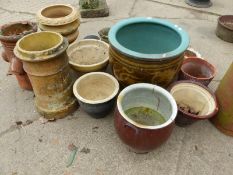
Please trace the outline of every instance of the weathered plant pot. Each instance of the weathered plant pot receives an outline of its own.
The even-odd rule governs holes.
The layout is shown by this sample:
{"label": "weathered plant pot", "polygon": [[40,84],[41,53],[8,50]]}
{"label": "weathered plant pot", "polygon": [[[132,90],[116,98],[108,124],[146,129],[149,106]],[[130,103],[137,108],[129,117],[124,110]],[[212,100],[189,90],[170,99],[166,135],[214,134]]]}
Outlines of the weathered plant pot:
{"label": "weathered plant pot", "polygon": [[107,42],[105,43],[109,43],[108,37],[108,33],[110,29],[108,26],[107,28],[105,28],[101,29],[98,33],[102,41]]}
{"label": "weathered plant pot", "polygon": [[51,5],[41,9],[37,14],[37,20],[39,24],[39,28],[43,31],[50,31],[57,32],[61,34],[68,39],[69,43],[72,43],[78,36],[79,35],[78,28],[80,24],[79,14],[77,9],[72,6],[68,4],[54,4],[56,5]]}
{"label": "weathered plant pot", "polygon": [[[162,144],[168,139],[171,134],[174,127],[175,120],[177,113],[177,106],[175,101],[171,94],[164,89],[158,86],[150,84],[144,83],[138,83],[127,87],[121,91],[117,99],[117,106],[114,117],[114,122],[117,134],[119,135],[120,139],[134,151],[136,152],[143,153],[148,152],[156,148]],[[127,110],[134,107],[145,107],[150,108],[157,111],[162,114],[165,120],[164,123],[157,125],[145,125],[137,122],[131,119],[125,112]]]}
{"label": "weathered plant pot", "polygon": [[106,73],[100,72],[92,72],[86,74],[82,76],[78,79],[76,81],[74,84],[73,89],[74,94],[78,100],[79,103],[81,108],[90,115],[95,118],[102,118],[106,116],[109,112],[111,112],[115,104],[115,98],[118,93],[119,89],[119,84],[117,80],[111,75]]}
{"label": "weathered plant pot", "polygon": [[233,15],[223,15],[225,16],[220,16],[218,19],[218,23],[216,31],[216,35],[223,40],[229,42],[233,43]]}
{"label": "weathered plant pot", "polygon": [[172,95],[175,99],[178,106],[178,114],[175,121],[176,125],[183,127],[190,125],[197,121],[202,120],[208,119],[216,115],[218,111],[218,106],[216,98],[213,92],[205,86],[199,83],[193,81],[189,81],[185,80],[187,81],[179,81],[172,84],[169,88],[169,90]]}
{"label": "weathered plant pot", "polygon": [[10,62],[9,70],[8,75],[10,74],[14,74],[15,75],[20,87],[27,90],[32,90],[32,87],[27,75],[23,68],[22,62],[16,57],[13,51],[17,41],[26,35],[37,31],[37,27],[36,23],[31,22],[27,21],[18,21],[20,22],[15,22],[6,24],[0,27],[0,40],[4,50],[3,51],[2,56],[5,61]]}
{"label": "weathered plant pot", "polygon": [[72,89],[73,82],[70,70],[68,63],[68,57],[66,51],[69,42],[58,33],[52,32],[39,32],[37,33],[31,34],[24,37],[18,41],[14,50],[15,55],[20,58],[23,62],[24,69],[27,73],[32,84],[35,95],[35,104],[37,109],[40,114],[47,118],[60,118],[65,116],[75,110],[77,106],[75,97],[73,96]]}
{"label": "weathered plant pot", "polygon": [[185,59],[181,67],[181,70],[179,76],[179,80],[192,80],[200,83],[206,86],[210,85],[209,84],[215,76],[217,71],[216,70],[215,66],[214,66],[208,62],[200,58],[194,57],[190,57],[186,59]]}
{"label": "weathered plant pot", "polygon": [[120,83],[124,86],[130,85],[131,84],[143,82],[155,84],[165,87],[171,83],[179,71],[184,57],[183,55],[189,44],[189,38],[186,32],[178,26],[169,22],[163,20],[151,18],[130,18],[119,22],[110,29],[109,34],[110,52],[109,50],[110,57],[109,59],[113,73]]}
{"label": "weathered plant pot", "polygon": [[233,75],[233,62],[221,81],[218,88],[215,92],[218,100],[219,106],[219,111],[217,115],[211,120],[218,129],[225,134],[232,136],[233,136]]}
{"label": "weathered plant pot", "polygon": [[208,7],[212,6],[212,2],[209,0],[185,0],[185,1],[188,5],[193,6],[199,8],[208,8]]}

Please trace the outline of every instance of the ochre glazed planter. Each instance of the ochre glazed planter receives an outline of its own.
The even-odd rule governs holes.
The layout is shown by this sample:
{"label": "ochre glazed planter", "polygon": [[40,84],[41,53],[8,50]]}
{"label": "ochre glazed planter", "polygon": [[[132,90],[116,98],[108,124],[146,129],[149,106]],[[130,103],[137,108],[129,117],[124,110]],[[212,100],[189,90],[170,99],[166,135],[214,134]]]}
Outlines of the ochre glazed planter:
{"label": "ochre glazed planter", "polygon": [[221,81],[219,86],[215,93],[217,97],[219,105],[219,111],[217,115],[212,120],[212,121],[217,128],[224,133],[228,135],[233,136],[233,62]]}
{"label": "ochre glazed planter", "polygon": [[182,80],[192,80],[200,83],[206,86],[210,85],[209,84],[215,76],[217,71],[216,70],[215,66],[214,66],[205,60],[204,60],[200,58],[192,57],[188,57],[190,58],[185,59],[181,67],[181,70],[179,75],[179,79]]}
{"label": "ochre glazed planter", "polygon": [[26,35],[37,31],[37,27],[36,23],[31,22],[27,21],[18,21],[20,22],[15,22],[7,24],[4,25],[0,27],[0,40],[4,50],[2,54],[3,59],[8,62],[10,62],[9,70],[8,75],[13,73],[16,77],[18,81],[19,85],[22,89],[31,90],[32,90],[32,87],[27,75],[23,68],[22,62],[17,58],[13,52],[14,47],[15,47],[17,41]]}
{"label": "ochre glazed planter", "polygon": [[110,53],[110,61],[111,67],[115,76],[122,85],[126,86],[131,84],[143,82],[156,84],[165,87],[169,85],[172,82],[179,71],[184,57],[183,55],[189,44],[189,38],[186,32],[178,26],[169,22],[163,20],[150,18],[132,18],[121,21],[112,27],[109,32]]}
{"label": "ochre glazed planter", "polygon": [[[117,100],[117,107],[115,112],[114,121],[115,126],[117,133],[122,141],[127,145],[134,151],[138,153],[143,153],[148,152],[156,148],[162,144],[168,139],[171,134],[174,127],[174,123],[177,113],[177,106],[175,101],[173,97],[164,89],[158,86],[150,84],[144,83],[138,83],[127,87],[122,91],[120,93]],[[163,124],[148,126],[150,125],[144,125],[137,122],[128,117],[125,112],[128,108],[129,109],[135,107],[145,107],[150,108],[157,111],[162,114],[165,120]]]}
{"label": "ochre glazed planter", "polygon": [[66,53],[66,50],[68,46],[68,41],[59,34],[54,32],[40,32],[28,35],[17,42],[14,52],[23,62],[23,66],[29,77],[32,84],[35,95],[35,104],[39,113],[47,118],[61,118],[74,111],[77,106],[75,97],[73,96],[72,89],[73,82],[70,70],[68,63],[68,57]]}
{"label": "ochre glazed planter", "polygon": [[39,28],[43,31],[50,31],[57,32],[61,34],[68,39],[69,43],[72,43],[78,36],[79,35],[78,28],[80,24],[80,16],[77,9],[72,6],[68,4],[54,4],[56,5],[51,5],[41,9],[37,14],[37,20],[39,24]]}

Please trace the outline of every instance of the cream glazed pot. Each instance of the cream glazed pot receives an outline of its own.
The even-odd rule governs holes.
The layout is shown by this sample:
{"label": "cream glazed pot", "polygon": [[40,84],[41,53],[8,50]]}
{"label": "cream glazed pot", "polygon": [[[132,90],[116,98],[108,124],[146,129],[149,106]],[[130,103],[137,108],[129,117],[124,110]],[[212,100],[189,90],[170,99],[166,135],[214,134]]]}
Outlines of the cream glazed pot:
{"label": "cream glazed pot", "polygon": [[77,9],[74,7],[68,4],[57,4],[53,5],[47,6],[38,11],[37,16],[37,20],[39,28],[43,31],[51,31],[56,32],[61,34],[68,39],[69,43],[71,43],[75,40],[76,40],[79,34],[78,28],[80,24],[80,15]]}

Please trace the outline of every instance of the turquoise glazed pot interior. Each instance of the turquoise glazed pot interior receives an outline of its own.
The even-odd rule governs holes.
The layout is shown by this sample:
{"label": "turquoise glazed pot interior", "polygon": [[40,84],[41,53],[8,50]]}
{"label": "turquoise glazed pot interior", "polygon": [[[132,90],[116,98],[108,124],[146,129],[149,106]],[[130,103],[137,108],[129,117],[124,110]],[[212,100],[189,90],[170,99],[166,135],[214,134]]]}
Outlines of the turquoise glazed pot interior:
{"label": "turquoise glazed pot interior", "polygon": [[126,55],[137,59],[141,59],[150,61],[150,60],[154,61],[168,58],[172,58],[176,57],[184,52],[187,48],[189,44],[189,38],[187,33],[181,28],[179,26],[165,20],[158,19],[147,17],[149,18],[140,17],[142,18],[130,18],[119,22],[110,29],[109,36],[109,41],[112,47],[116,49],[120,52]]}

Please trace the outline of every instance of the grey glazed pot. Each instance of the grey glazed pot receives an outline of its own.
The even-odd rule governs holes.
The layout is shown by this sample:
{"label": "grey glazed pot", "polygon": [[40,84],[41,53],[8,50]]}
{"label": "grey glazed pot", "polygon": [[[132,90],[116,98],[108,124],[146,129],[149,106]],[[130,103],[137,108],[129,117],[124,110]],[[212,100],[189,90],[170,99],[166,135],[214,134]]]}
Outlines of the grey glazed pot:
{"label": "grey glazed pot", "polygon": [[73,86],[73,92],[76,97],[81,108],[91,116],[95,118],[101,118],[105,117],[108,113],[112,111],[113,108],[115,103],[116,95],[118,94],[119,88],[119,84],[117,80],[111,75],[103,72],[91,72],[93,73],[88,73],[82,76],[78,79],[76,81]]}

